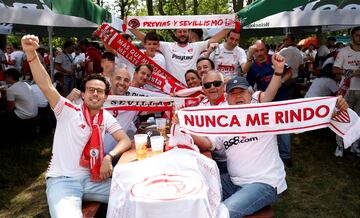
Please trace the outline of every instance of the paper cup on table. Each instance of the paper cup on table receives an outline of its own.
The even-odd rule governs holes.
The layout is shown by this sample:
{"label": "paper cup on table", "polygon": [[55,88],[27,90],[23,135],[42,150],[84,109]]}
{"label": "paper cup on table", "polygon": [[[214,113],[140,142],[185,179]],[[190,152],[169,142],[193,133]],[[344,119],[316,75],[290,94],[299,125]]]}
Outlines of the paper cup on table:
{"label": "paper cup on table", "polygon": [[150,137],[150,139],[152,152],[154,155],[161,154],[163,152],[164,144],[164,137],[160,136],[154,136]]}
{"label": "paper cup on table", "polygon": [[157,129],[160,133],[161,136],[166,137],[166,118],[157,118],[156,121],[156,125]]}
{"label": "paper cup on table", "polygon": [[136,157],[138,160],[142,160],[146,158],[147,156],[147,139],[148,135],[146,134],[138,134],[134,135],[135,146],[136,150]]}

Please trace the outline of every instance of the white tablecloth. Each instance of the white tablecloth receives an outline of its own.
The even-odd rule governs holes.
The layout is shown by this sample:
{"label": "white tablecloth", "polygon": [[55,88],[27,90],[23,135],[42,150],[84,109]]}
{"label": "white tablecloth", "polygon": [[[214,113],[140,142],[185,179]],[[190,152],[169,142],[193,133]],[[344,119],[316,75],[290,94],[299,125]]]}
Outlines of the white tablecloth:
{"label": "white tablecloth", "polygon": [[201,154],[187,149],[174,149],[159,155],[141,161],[137,161],[126,164],[122,164],[115,167],[113,175],[108,208],[107,217],[128,218],[187,218],[228,217],[228,212],[225,206],[221,202],[221,186],[219,172],[215,162]]}

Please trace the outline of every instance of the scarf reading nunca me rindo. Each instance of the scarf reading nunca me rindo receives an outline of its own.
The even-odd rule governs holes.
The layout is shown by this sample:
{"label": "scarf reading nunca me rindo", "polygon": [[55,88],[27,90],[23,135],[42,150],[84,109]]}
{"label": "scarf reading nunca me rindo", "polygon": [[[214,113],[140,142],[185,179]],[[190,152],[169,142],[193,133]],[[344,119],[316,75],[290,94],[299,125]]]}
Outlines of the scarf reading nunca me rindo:
{"label": "scarf reading nunca me rindo", "polygon": [[101,134],[101,128],[103,121],[103,108],[101,108],[96,119],[95,115],[92,119],[89,109],[83,102],[82,107],[83,114],[87,124],[91,129],[91,133],[90,137],[83,150],[80,160],[80,166],[90,169],[91,177],[91,181],[100,181],[100,169],[101,165],[104,155],[104,146]]}

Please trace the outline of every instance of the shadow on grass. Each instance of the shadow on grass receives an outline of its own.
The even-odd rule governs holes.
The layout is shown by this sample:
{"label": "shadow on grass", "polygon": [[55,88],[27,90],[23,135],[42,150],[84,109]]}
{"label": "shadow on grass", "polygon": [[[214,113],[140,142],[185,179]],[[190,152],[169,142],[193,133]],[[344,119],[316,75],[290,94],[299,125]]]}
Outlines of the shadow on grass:
{"label": "shadow on grass", "polygon": [[17,138],[10,142],[3,142],[0,147],[0,170],[0,181],[2,181],[0,184],[0,217],[49,217],[46,200],[45,189],[44,172],[46,171],[51,154],[51,147],[53,135],[49,134],[45,135],[43,134],[32,137],[22,137],[19,133]]}

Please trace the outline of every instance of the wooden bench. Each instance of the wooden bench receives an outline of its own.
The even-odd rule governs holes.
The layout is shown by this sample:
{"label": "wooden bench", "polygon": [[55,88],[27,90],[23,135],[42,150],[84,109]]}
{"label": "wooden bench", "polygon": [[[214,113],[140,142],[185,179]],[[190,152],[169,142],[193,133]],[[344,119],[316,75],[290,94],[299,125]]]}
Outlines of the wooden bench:
{"label": "wooden bench", "polygon": [[101,203],[99,202],[83,202],[82,204],[82,208],[83,218],[95,218],[99,209],[101,205]]}
{"label": "wooden bench", "polygon": [[273,218],[275,217],[274,210],[270,207],[272,206],[268,206],[264,208],[251,215],[246,216],[243,218]]}

